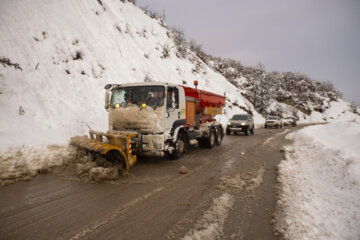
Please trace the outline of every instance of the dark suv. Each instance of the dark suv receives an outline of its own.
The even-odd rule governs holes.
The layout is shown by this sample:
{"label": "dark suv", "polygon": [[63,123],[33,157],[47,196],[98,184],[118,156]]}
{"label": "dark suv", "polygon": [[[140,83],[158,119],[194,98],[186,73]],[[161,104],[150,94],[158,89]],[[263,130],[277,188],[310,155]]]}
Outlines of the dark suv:
{"label": "dark suv", "polygon": [[249,133],[254,134],[255,131],[254,122],[252,115],[246,114],[235,114],[237,115],[233,115],[233,116],[229,121],[226,128],[226,134],[230,136],[231,132],[237,133],[238,132],[243,132],[246,134],[244,135],[249,135]]}

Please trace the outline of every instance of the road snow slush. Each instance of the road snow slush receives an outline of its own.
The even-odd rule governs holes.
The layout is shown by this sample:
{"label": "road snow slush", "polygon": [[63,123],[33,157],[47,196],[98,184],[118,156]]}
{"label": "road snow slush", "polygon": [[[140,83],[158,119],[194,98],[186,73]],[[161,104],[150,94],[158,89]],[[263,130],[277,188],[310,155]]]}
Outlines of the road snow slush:
{"label": "road snow slush", "polygon": [[[182,239],[183,240],[199,240],[204,239],[213,240],[224,239],[224,232],[223,234],[224,225],[229,213],[233,209],[235,202],[235,196],[241,192],[244,191],[250,194],[254,194],[254,191],[262,184],[265,171],[265,166],[261,166],[256,172],[248,172],[243,175],[237,174],[234,176],[229,176],[221,178],[216,188],[221,195],[213,198],[208,208],[196,222],[193,222],[193,228],[188,231]],[[169,240],[180,239],[177,229],[185,229],[182,225],[186,225],[195,217],[192,215],[196,209],[176,225],[176,228],[168,232],[165,238]]]}

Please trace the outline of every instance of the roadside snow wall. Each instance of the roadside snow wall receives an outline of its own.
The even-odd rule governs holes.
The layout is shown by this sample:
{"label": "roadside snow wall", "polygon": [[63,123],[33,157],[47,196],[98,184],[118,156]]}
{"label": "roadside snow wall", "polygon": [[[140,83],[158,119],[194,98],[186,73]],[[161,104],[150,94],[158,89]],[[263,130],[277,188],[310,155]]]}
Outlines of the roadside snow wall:
{"label": "roadside snow wall", "polygon": [[279,189],[278,212],[276,218],[276,229],[287,239],[360,239],[360,120],[358,118],[350,121],[339,121],[324,125],[311,126],[290,134],[286,137],[294,141],[293,145],[286,147],[286,159],[279,164]]}

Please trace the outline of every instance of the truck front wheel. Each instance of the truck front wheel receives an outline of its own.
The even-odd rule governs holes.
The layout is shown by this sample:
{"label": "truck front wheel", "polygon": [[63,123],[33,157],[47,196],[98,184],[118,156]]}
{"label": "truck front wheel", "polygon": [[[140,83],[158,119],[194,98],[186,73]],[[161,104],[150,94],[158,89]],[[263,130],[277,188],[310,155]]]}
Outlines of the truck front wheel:
{"label": "truck front wheel", "polygon": [[182,133],[179,133],[176,140],[174,148],[175,148],[170,156],[171,159],[176,160],[180,158],[183,154],[185,150],[186,145],[185,140],[185,139]]}

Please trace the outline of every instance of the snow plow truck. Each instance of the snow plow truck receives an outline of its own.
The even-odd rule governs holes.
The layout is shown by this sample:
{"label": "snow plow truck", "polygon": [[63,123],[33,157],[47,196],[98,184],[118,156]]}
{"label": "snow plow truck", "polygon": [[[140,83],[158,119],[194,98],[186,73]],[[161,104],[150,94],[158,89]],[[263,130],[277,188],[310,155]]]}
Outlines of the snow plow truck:
{"label": "snow plow truck", "polygon": [[117,84],[106,84],[105,89],[105,108],[108,113],[109,127],[107,133],[95,131],[90,129],[89,133],[90,137],[76,137],[71,140],[71,144],[91,152],[99,153],[112,162],[119,161],[126,172],[136,163],[137,155],[156,156],[161,157],[166,155],[173,159],[179,159],[190,145],[198,143],[199,147],[210,148],[221,144],[224,134],[221,124],[215,120],[214,116],[222,113],[222,109],[225,104],[225,97],[214,93],[197,89],[197,81],[194,81],[195,88],[160,82]]}

